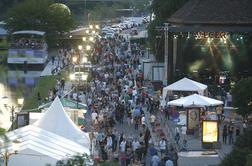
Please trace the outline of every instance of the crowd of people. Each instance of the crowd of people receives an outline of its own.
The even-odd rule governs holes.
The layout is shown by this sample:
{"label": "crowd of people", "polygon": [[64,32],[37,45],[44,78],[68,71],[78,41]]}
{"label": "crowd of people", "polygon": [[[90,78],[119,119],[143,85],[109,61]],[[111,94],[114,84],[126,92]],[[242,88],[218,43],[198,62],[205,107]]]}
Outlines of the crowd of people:
{"label": "crowd of people", "polygon": [[[96,42],[94,52],[92,58],[92,62],[95,67],[90,74],[89,86],[85,97],[89,109],[86,116],[90,116],[91,135],[92,145],[92,155],[95,162],[107,161],[118,161],[121,166],[136,165],[150,165],[155,166],[162,165],[171,166],[177,164],[178,156],[175,148],[169,144],[167,139],[164,134],[160,134],[160,141],[157,146],[151,134],[151,132],[158,128],[158,121],[154,114],[155,103],[151,95],[146,87],[150,85],[149,81],[144,80],[143,73],[140,66],[140,59],[145,53],[138,44],[130,44],[122,35],[117,37],[108,39],[102,39]],[[145,111],[151,112],[151,116],[147,118]],[[150,120],[151,124],[146,123]]]}
{"label": "crowd of people", "polygon": [[46,43],[45,42],[44,40],[38,39],[37,39],[22,38],[14,40],[11,44],[11,48],[20,49],[41,49],[45,48]]}

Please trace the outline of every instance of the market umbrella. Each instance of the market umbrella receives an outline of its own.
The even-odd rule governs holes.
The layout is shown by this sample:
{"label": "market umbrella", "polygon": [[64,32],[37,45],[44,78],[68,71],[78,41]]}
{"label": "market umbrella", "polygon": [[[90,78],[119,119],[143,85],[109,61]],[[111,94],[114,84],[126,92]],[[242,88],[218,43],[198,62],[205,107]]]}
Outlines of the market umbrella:
{"label": "market umbrella", "polygon": [[223,103],[223,102],[218,100],[203,96],[196,94],[191,95],[186,97],[179,98],[179,99],[168,102],[168,105],[173,106],[190,107],[200,107],[211,106],[215,106],[222,105]]}

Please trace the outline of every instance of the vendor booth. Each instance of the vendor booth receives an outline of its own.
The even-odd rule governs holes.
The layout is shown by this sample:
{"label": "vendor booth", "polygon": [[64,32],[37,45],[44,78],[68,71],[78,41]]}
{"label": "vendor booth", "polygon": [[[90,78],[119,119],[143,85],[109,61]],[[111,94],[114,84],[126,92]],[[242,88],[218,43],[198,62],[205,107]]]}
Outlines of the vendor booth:
{"label": "vendor booth", "polygon": [[208,117],[206,114],[205,109],[207,107],[213,107],[222,105],[224,103],[221,101],[217,100],[203,96],[196,94],[194,94],[192,95],[168,102],[169,107],[170,106],[174,106],[181,107],[185,108],[186,112],[186,118],[187,134],[194,134],[194,131],[198,129],[200,124],[201,119],[211,119],[211,116]]}
{"label": "vendor booth", "polygon": [[165,104],[166,102],[165,103],[168,94],[169,96],[169,93],[178,92],[188,92],[192,94],[193,93],[197,93],[201,95],[203,95],[207,94],[207,85],[202,84],[193,80],[186,78],[184,78],[180,80],[164,88],[163,87],[162,99],[163,99],[162,103]]}
{"label": "vendor booth", "polygon": [[11,166],[35,166],[55,165],[57,161],[67,159],[78,154],[85,154],[90,155],[90,139],[88,134],[80,130],[73,122],[69,117],[65,111],[58,97],[56,97],[46,113],[37,121],[31,125],[26,126],[7,133],[5,140],[0,137],[0,145],[4,142],[4,146],[1,146],[0,153],[8,152],[9,154],[13,154],[9,159],[8,165]]}

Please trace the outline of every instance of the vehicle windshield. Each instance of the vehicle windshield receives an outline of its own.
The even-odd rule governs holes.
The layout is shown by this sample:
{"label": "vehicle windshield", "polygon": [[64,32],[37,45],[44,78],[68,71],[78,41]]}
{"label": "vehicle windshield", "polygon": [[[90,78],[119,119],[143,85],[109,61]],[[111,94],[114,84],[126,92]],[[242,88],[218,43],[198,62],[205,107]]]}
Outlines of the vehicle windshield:
{"label": "vehicle windshield", "polygon": [[85,72],[85,69],[82,67],[75,67],[74,70],[76,72]]}

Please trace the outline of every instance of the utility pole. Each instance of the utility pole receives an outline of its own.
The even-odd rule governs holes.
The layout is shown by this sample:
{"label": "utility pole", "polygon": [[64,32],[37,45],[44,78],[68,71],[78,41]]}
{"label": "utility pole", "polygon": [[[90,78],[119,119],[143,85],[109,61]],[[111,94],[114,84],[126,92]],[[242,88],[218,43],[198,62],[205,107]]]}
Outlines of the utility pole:
{"label": "utility pole", "polygon": [[163,84],[165,85],[169,84],[168,83],[169,78],[168,75],[169,71],[168,73],[169,57],[168,49],[169,39],[169,23],[165,23],[164,26],[165,24],[164,29],[165,42],[164,53],[164,80]]}

